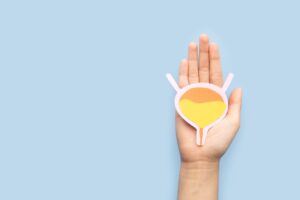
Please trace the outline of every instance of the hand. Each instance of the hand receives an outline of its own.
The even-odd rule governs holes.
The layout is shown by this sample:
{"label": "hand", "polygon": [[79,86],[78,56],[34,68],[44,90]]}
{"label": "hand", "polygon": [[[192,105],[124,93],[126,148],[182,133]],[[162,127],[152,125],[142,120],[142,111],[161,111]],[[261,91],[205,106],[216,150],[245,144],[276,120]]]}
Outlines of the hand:
{"label": "hand", "polygon": [[[187,123],[176,113],[176,125],[177,139],[181,156],[182,163],[199,163],[215,161],[219,160],[231,143],[239,128],[240,124],[240,114],[242,98],[242,92],[240,88],[237,88],[230,94],[228,112],[225,118],[219,123],[208,131],[206,141],[204,146],[198,146],[196,143],[196,129]],[[179,82],[178,84],[181,88],[191,83],[204,82],[208,82],[216,85],[222,88],[223,81],[219,49],[217,45],[209,42],[207,35],[201,35],[199,41],[199,49],[197,44],[191,42],[188,48],[188,60],[182,60],[180,64],[179,75]]]}

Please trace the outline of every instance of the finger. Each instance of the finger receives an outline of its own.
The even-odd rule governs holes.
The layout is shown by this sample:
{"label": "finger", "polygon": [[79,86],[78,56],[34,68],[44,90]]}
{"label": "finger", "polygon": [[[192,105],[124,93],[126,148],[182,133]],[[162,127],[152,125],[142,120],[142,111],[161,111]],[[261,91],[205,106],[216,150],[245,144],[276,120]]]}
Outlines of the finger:
{"label": "finger", "polygon": [[199,41],[199,78],[200,82],[209,82],[209,40],[207,35],[201,35]]}
{"label": "finger", "polygon": [[237,88],[235,89],[234,89],[230,96],[229,101],[228,113],[227,114],[226,119],[229,120],[230,124],[234,126],[234,128],[239,128],[240,124],[240,117],[242,101],[242,90],[241,88]]}
{"label": "finger", "polygon": [[210,83],[214,84],[220,87],[222,87],[223,83],[222,73],[220,57],[219,47],[215,44],[209,44],[209,51],[210,73]]}
{"label": "finger", "polygon": [[189,83],[194,83],[199,82],[198,65],[198,57],[197,53],[198,49],[197,45],[194,43],[190,43],[188,51],[188,62],[189,76],[188,74]]}
{"label": "finger", "polygon": [[186,59],[184,59],[180,62],[179,73],[179,84],[178,84],[180,88],[187,86],[189,84],[188,77],[188,63]]}

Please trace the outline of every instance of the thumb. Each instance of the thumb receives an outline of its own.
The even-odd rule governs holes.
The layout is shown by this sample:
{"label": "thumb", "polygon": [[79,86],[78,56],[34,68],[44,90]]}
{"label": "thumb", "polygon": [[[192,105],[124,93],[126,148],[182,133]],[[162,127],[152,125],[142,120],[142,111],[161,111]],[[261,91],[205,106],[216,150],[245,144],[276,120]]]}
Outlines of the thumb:
{"label": "thumb", "polygon": [[242,90],[241,88],[237,88],[232,91],[232,92],[229,99],[229,103],[227,117],[226,117],[232,124],[238,128],[240,124],[240,117],[242,101]]}

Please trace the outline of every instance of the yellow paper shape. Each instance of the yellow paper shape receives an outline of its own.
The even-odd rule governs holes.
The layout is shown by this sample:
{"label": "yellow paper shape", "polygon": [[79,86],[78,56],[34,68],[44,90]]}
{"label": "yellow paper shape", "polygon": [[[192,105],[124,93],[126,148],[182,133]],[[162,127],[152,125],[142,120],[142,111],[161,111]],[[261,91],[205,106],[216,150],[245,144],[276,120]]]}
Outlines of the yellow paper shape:
{"label": "yellow paper shape", "polygon": [[188,99],[184,99],[180,101],[179,105],[182,112],[185,116],[196,124],[199,126],[197,127],[203,128],[209,125],[219,118],[224,112],[226,108],[226,104],[222,101],[213,101],[200,103],[194,102]]}

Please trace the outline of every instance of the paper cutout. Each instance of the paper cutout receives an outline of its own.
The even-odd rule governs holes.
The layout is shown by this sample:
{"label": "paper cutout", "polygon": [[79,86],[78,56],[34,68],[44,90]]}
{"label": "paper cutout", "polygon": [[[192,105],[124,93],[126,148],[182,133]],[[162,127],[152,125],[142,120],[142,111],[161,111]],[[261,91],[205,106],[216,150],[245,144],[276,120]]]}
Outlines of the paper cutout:
{"label": "paper cutout", "polygon": [[219,87],[213,84],[200,82],[201,83],[194,83],[186,86],[180,89],[171,74],[167,74],[166,77],[177,93],[175,97],[175,105],[177,113],[182,117],[185,121],[196,129],[196,141],[197,145],[204,145],[207,135],[209,129],[214,126],[222,120],[225,116],[228,110],[228,100],[225,92],[229,86],[233,78],[233,74],[231,72],[227,78],[222,88]]}

